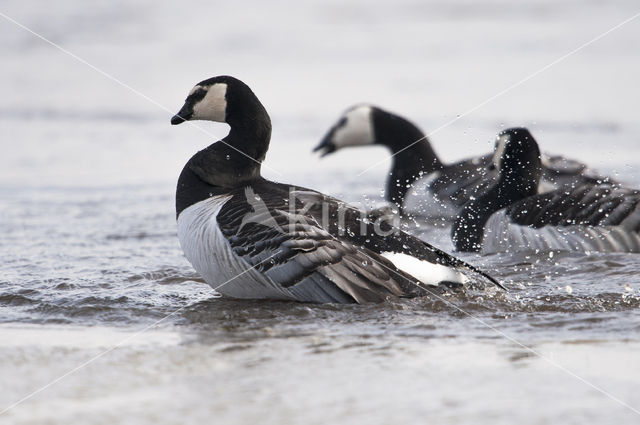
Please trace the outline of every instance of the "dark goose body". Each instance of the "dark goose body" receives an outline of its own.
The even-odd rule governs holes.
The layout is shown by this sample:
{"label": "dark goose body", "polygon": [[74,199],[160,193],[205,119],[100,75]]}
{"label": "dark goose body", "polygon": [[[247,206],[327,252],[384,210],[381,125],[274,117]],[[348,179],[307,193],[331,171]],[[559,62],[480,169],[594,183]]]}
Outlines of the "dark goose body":
{"label": "dark goose body", "polygon": [[[322,151],[323,156],[349,146],[382,145],[388,147],[393,155],[393,161],[386,187],[386,200],[408,213],[453,218],[463,205],[483,192],[497,180],[497,171],[491,167],[493,154],[474,157],[450,164],[443,163],[435,153],[428,139],[418,127],[405,118],[371,105],[358,105],[348,110],[328,132],[315,150]],[[553,156],[542,154],[542,167],[541,191],[547,191],[562,187],[572,187],[585,183],[596,183],[610,180],[589,169],[585,164],[558,156]],[[412,188],[420,188],[424,185],[428,193],[411,196]]]}
{"label": "dark goose body", "polygon": [[608,183],[588,183],[544,193],[539,193],[539,181],[542,171],[539,149],[535,140],[525,128],[515,128],[504,131],[500,136],[496,152],[496,160],[500,174],[497,182],[476,199],[466,204],[452,228],[452,238],[458,251],[479,251],[485,253],[525,250],[555,250],[621,252],[640,252],[640,192],[635,190]]}
{"label": "dark goose body", "polygon": [[192,90],[183,107],[172,121],[175,125],[187,119],[208,119],[227,122],[231,127],[229,136],[192,156],[180,175],[176,197],[176,207],[179,239],[185,255],[194,267],[214,289],[228,297],[294,300],[309,302],[378,302],[390,297],[414,297],[442,291],[448,287],[473,283],[494,285],[495,281],[475,268],[420,240],[399,231],[385,236],[380,236],[375,224],[363,218],[361,211],[347,206],[338,200],[309,189],[267,181],[260,176],[260,164],[267,151],[271,129],[268,115],[251,90],[243,83],[231,77],[216,77],[200,83]]}

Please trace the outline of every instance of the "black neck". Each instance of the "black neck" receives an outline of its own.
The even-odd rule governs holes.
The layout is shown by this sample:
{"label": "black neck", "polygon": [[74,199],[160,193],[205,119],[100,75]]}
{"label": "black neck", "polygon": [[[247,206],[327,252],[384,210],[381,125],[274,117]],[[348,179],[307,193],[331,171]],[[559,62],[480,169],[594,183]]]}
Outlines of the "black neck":
{"label": "black neck", "polygon": [[421,177],[431,173],[442,168],[443,164],[436,155],[430,145],[426,138],[412,145],[412,143],[425,136],[419,131],[406,139],[410,142],[406,144],[404,150],[389,146],[394,155],[392,167],[390,175],[387,181],[386,197],[388,201],[393,203],[401,208],[409,186]]}
{"label": "black neck", "polygon": [[419,128],[405,118],[374,107],[373,115],[375,143],[386,146],[390,149],[393,155],[393,165],[387,184],[386,199],[401,208],[409,185],[413,184],[421,175],[425,175],[442,168],[443,165],[432,148],[427,138]]}
{"label": "black neck", "polygon": [[484,194],[466,204],[459,214],[451,229],[451,237],[457,251],[466,252],[476,252],[481,251],[485,225],[492,214],[524,198],[537,194],[538,179],[524,181],[511,175],[502,174],[496,184],[488,189]]}
{"label": "black neck", "polygon": [[270,137],[269,133],[260,135],[255,133],[251,134],[240,132],[232,128],[228,136],[197,153],[190,159],[187,165],[202,181],[214,186],[229,188],[241,186],[260,176],[261,164],[265,157],[268,148]]}
{"label": "black neck", "polygon": [[252,114],[243,115],[250,118],[240,119],[234,122],[230,122],[231,129],[227,137],[211,145],[192,156],[185,166],[179,178],[176,196],[176,211],[178,216],[183,209],[208,197],[227,192],[234,188],[242,186],[261,178],[261,163],[264,159],[269,146],[271,131],[271,125],[269,117],[260,104]]}

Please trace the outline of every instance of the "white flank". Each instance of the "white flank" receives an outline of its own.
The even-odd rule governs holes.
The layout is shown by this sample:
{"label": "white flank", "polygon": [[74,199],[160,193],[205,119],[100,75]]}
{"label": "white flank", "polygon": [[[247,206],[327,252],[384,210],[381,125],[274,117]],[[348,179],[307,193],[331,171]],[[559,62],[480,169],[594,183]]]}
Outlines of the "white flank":
{"label": "white flank", "polygon": [[373,127],[371,116],[371,106],[361,105],[350,110],[345,114],[346,122],[334,132],[333,139],[333,143],[337,149],[344,147],[371,144],[374,142]]}
{"label": "white flank", "polygon": [[178,218],[178,237],[185,256],[195,269],[204,279],[208,284],[222,294],[230,297],[256,299],[260,298],[275,299],[295,299],[290,293],[253,268],[245,261],[233,252],[227,240],[219,229],[216,217],[222,207],[232,196],[226,195],[219,195],[207,199],[190,206],[181,212]]}
{"label": "white flank", "polygon": [[399,269],[411,275],[425,284],[429,285],[436,286],[442,282],[451,282],[463,284],[468,283],[468,278],[462,273],[454,268],[421,260],[410,255],[396,252],[386,252],[381,255],[390,261]]}
{"label": "white flank", "polygon": [[226,105],[227,107],[226,96],[227,84],[223,83],[217,83],[211,86],[210,86],[204,98],[193,106],[193,115],[192,119],[199,120],[207,120],[219,122],[226,122]]}
{"label": "white flank", "polygon": [[486,254],[491,253],[504,252],[533,251],[537,250],[544,251],[555,250],[587,252],[591,251],[610,252],[640,252],[640,235],[634,232],[630,232],[621,227],[609,226],[587,226],[581,225],[559,226],[545,226],[541,228],[535,228],[512,223],[506,216],[505,210],[500,210],[492,215],[485,225],[482,252]]}

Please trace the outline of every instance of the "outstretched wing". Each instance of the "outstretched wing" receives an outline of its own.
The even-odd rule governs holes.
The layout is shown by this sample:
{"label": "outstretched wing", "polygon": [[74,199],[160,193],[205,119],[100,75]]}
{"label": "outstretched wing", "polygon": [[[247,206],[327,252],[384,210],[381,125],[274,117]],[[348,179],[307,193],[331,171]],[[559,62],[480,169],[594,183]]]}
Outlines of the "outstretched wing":
{"label": "outstretched wing", "polygon": [[528,198],[513,204],[506,209],[506,214],[512,223],[537,228],[549,225],[556,226],[584,225],[595,226],[618,226],[632,232],[640,232],[640,191],[607,184],[585,184],[572,189],[561,189]]}
{"label": "outstretched wing", "polygon": [[543,167],[543,180],[551,184],[557,188],[574,188],[586,184],[595,184],[604,183],[617,184],[609,177],[605,176],[590,168],[584,163],[571,159],[556,155],[542,154],[541,159]]}
{"label": "outstretched wing", "polygon": [[476,196],[492,184],[497,173],[489,169],[494,154],[488,154],[481,157],[464,160],[448,166],[441,170],[437,176],[429,185],[429,189],[438,199],[445,200],[450,200],[454,205],[461,206],[468,202],[470,198]]}

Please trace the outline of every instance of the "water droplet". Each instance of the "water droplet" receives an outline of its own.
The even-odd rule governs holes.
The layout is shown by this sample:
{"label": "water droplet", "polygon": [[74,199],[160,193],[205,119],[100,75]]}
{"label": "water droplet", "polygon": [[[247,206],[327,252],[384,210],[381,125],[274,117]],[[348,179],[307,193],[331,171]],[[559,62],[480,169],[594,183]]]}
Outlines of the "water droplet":
{"label": "water droplet", "polygon": [[226,155],[226,160],[230,160],[230,155]]}

